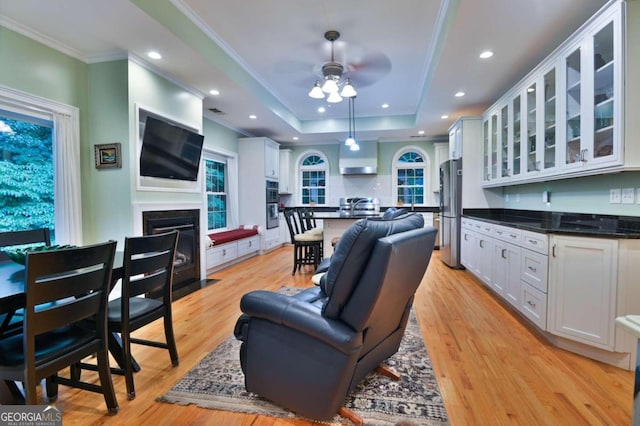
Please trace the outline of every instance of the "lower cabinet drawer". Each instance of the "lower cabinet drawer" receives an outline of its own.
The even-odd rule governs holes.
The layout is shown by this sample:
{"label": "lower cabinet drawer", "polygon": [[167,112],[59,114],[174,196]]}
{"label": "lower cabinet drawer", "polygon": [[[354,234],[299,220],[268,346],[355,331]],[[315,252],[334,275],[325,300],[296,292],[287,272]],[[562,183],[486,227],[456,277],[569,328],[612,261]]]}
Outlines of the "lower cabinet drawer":
{"label": "lower cabinet drawer", "polygon": [[260,245],[259,235],[254,237],[240,240],[238,242],[237,252],[238,256],[242,256],[246,254],[254,252],[260,249],[259,245]]}
{"label": "lower cabinet drawer", "polygon": [[229,261],[235,259],[238,255],[238,245],[236,241],[231,243],[219,245],[207,250],[207,268],[213,267]]}
{"label": "lower cabinet drawer", "polygon": [[546,330],[547,316],[547,295],[536,288],[521,280],[522,297],[519,310],[537,326],[543,330]]}
{"label": "lower cabinet drawer", "polygon": [[521,279],[546,294],[548,290],[548,256],[526,249],[522,249],[521,254]]}

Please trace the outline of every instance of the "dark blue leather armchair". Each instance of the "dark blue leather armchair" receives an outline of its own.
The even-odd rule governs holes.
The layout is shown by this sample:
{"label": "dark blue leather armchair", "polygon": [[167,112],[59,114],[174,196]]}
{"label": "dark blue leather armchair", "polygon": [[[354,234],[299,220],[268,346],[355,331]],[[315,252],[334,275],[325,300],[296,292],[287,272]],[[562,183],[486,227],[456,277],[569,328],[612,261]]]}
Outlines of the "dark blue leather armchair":
{"label": "dark blue leather armchair", "polygon": [[415,292],[421,281],[428,265],[435,242],[436,228],[423,228],[422,215],[408,214],[391,220],[379,221],[364,219],[355,222],[343,235],[336,247],[329,268],[321,285],[304,290],[293,297],[267,291],[254,291],[243,296],[241,303],[242,316],[237,321],[235,335],[242,342],[240,354],[246,389],[301,415],[316,420],[332,419],[337,413],[347,414],[342,406],[348,394],[365,376],[398,350],[407,323]]}

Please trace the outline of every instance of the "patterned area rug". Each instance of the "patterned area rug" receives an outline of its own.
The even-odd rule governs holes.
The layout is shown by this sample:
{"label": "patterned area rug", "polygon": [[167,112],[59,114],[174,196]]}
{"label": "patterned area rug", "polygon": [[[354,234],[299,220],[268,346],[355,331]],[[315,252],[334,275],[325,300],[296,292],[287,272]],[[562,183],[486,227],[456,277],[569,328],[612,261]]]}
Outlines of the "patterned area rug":
{"label": "patterned area rug", "polygon": [[[371,372],[348,397],[345,406],[355,412],[363,418],[366,425],[419,425],[440,426],[449,424],[447,415],[417,321],[412,310],[407,328],[398,352],[385,363],[401,376],[401,380],[397,381]],[[244,378],[239,361],[239,351],[240,343],[231,335],[208,355],[167,393],[157,399],[161,401],[185,405],[194,404],[206,408],[264,415],[273,417],[290,418],[298,418],[295,414],[278,407],[254,394],[247,392],[244,387]],[[337,424],[348,421],[337,416],[333,421]],[[295,289],[283,288],[281,292],[290,293]]]}

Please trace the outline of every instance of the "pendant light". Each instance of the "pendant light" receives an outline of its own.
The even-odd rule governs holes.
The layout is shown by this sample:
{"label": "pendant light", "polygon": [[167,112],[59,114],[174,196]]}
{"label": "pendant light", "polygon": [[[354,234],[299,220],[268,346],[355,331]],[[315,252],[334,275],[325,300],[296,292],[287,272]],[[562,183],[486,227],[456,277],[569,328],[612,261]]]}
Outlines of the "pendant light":
{"label": "pendant light", "polygon": [[350,147],[350,151],[358,151],[360,148],[356,141],[355,136],[355,111],[354,106],[355,96],[349,98],[349,116],[348,120],[349,126],[349,136],[345,141],[345,145]]}

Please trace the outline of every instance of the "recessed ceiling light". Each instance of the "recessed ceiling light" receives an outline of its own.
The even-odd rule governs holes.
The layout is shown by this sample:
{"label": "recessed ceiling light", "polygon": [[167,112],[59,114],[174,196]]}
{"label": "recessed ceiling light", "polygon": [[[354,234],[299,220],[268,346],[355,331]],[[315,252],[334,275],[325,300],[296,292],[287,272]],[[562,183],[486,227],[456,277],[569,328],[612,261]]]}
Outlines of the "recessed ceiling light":
{"label": "recessed ceiling light", "polygon": [[380,106],[384,109],[389,108],[389,104],[387,103],[385,103]]}
{"label": "recessed ceiling light", "polygon": [[480,53],[479,57],[483,59],[487,59],[493,56],[494,54],[492,51],[488,50],[487,50]]}
{"label": "recessed ceiling light", "polygon": [[213,89],[209,91],[210,94],[216,96],[218,96],[220,94],[219,90],[215,89]]}
{"label": "recessed ceiling light", "polygon": [[323,107],[319,107],[318,110],[319,113],[323,113],[327,110]]}
{"label": "recessed ceiling light", "polygon": [[442,115],[441,118],[441,119],[445,119],[449,118],[449,116],[445,114],[446,115]]}
{"label": "recessed ceiling light", "polygon": [[162,57],[160,53],[156,51],[149,51],[147,54],[148,57],[152,59],[157,60],[161,59]]}
{"label": "recessed ceiling light", "polygon": [[422,130],[418,131],[419,136],[420,135],[422,135],[426,132],[423,130]]}
{"label": "recessed ceiling light", "polygon": [[294,141],[298,141],[299,139],[299,137],[295,136],[292,138]]}
{"label": "recessed ceiling light", "polygon": [[250,117],[249,118],[253,120],[257,119],[257,116],[253,114],[252,114],[248,116]]}
{"label": "recessed ceiling light", "polygon": [[461,91],[460,91],[456,93],[455,94],[456,97],[461,97],[465,96],[465,92]]}

